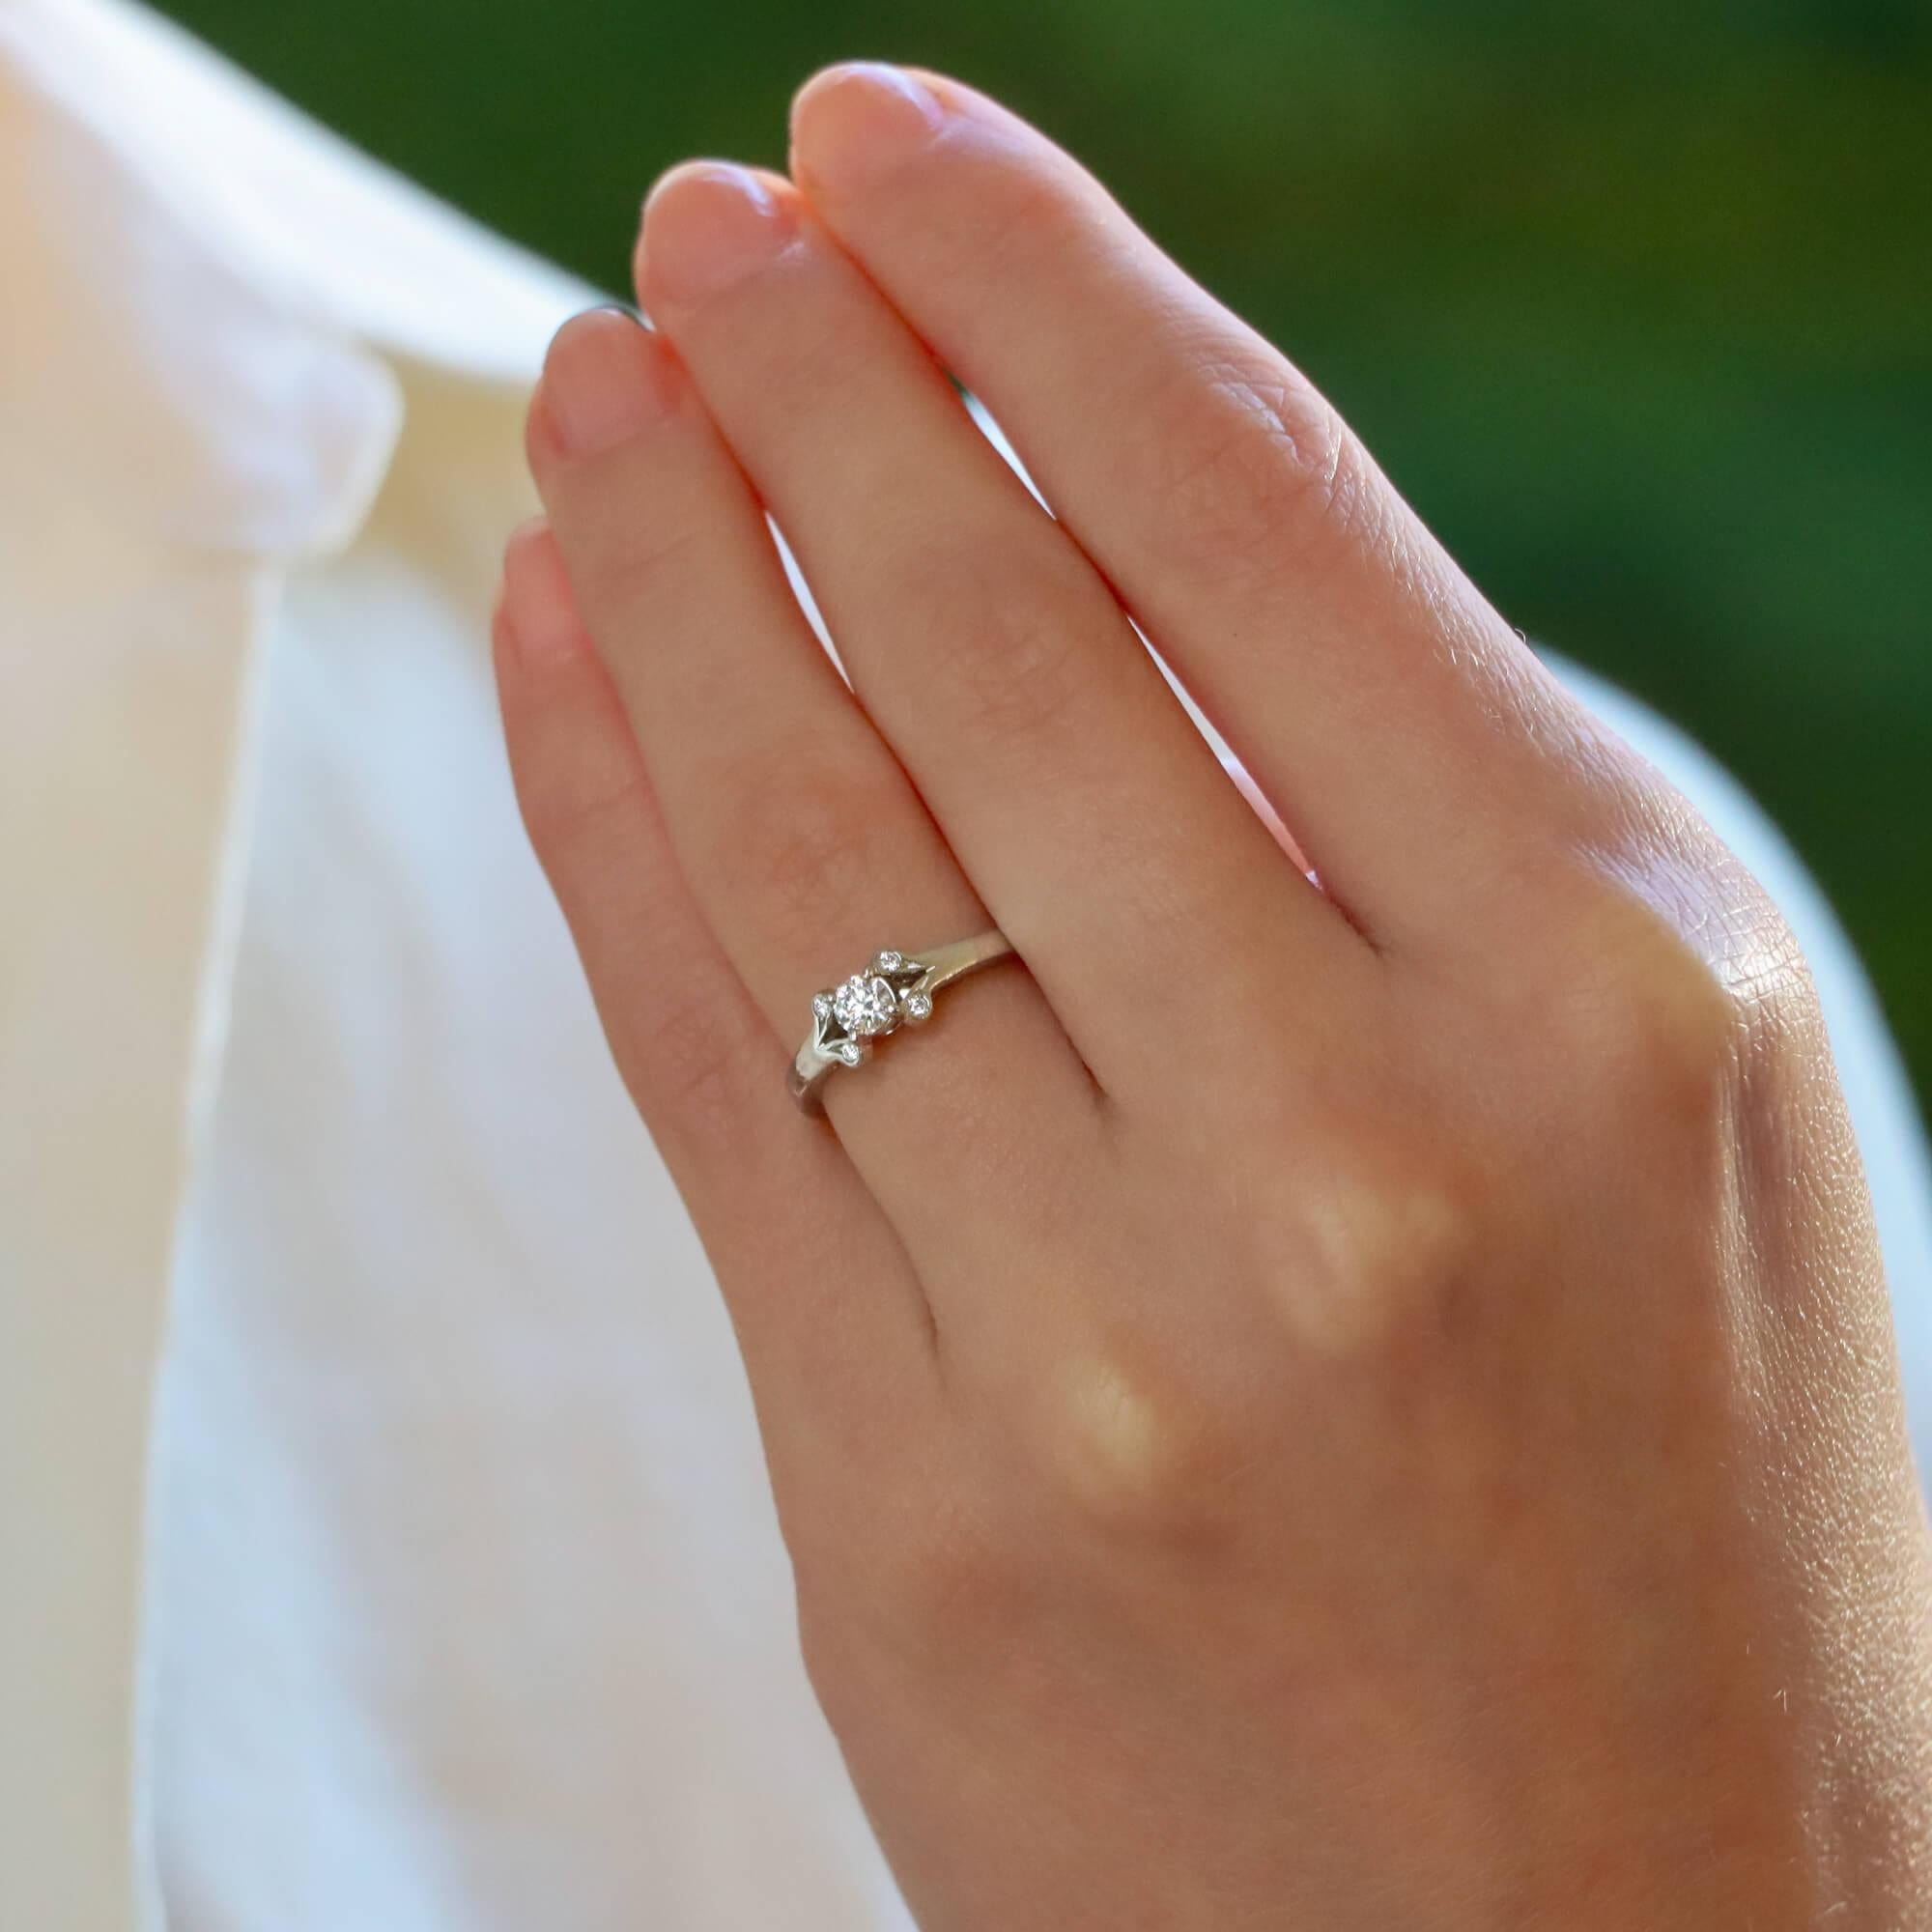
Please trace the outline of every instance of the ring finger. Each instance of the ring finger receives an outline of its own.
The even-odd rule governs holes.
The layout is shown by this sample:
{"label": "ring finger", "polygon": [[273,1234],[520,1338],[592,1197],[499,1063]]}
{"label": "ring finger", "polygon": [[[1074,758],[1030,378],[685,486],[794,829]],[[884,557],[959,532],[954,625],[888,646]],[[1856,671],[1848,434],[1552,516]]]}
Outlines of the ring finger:
{"label": "ring finger", "polygon": [[979,433],[929,355],[783,181],[718,163],[694,163],[666,177],[646,206],[639,294],[683,358],[725,440],[794,548],[859,695],[925,799],[967,875],[1024,954],[1075,1045],[1107,1092],[1173,1094],[1179,1055],[1168,1014],[1211,963],[1218,999],[1190,1004],[1186,1024],[1189,1061],[1208,1067],[1237,1064],[1253,1049],[1246,1019],[1288,977],[1332,1018],[1368,952],[1352,930],[1292,866],[1228,780],[1092,565]]}
{"label": "ring finger", "polygon": [[[972,935],[991,923],[906,778],[820,648],[791,592],[759,508],[667,342],[619,311],[602,309],[568,324],[554,342],[529,420],[529,458],[586,624],[617,685],[691,889],[740,976],[781,1037],[801,1037],[810,1024],[809,993],[861,966],[881,944],[912,949]],[[1041,1151],[974,1127],[1001,1112],[1056,1122],[1059,1156],[1076,1158],[1078,1121],[1092,1119],[1092,1081],[1027,974],[1005,966],[942,994],[947,1009],[927,1034],[828,1091],[833,1122],[881,1204],[912,1239],[921,1217],[937,1212],[956,1227],[958,1189],[1008,1188],[1010,1163],[1036,1163]]]}

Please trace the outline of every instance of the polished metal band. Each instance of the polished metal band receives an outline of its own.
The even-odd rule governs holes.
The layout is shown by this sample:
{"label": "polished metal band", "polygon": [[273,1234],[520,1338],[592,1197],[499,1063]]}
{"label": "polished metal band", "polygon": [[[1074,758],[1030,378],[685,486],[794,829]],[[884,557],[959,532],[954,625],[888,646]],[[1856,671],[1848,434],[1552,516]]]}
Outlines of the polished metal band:
{"label": "polished metal band", "polygon": [[823,1111],[822,1085],[835,1069],[860,1066],[869,1056],[875,1041],[903,1028],[921,1026],[932,1016],[934,995],[956,980],[1013,954],[1013,947],[999,930],[913,954],[891,950],[879,951],[866,970],[812,997],[812,1030],[798,1051],[787,1080],[793,1098],[808,1114]]}

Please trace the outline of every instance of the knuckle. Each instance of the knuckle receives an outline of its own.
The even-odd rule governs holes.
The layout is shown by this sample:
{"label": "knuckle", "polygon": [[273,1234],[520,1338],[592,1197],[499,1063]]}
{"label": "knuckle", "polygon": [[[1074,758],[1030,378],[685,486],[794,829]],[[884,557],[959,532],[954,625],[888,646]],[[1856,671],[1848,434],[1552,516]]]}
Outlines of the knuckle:
{"label": "knuckle", "polygon": [[[580,940],[608,1044],[627,1091],[653,1127],[673,1126],[686,1140],[700,1141],[741,1130],[746,1100],[745,1082],[754,1044],[746,1013],[714,997],[685,993],[681,975],[644,1000],[612,991],[623,973],[608,978],[598,967],[610,950],[608,944],[584,945],[586,908],[612,894],[613,855],[637,860],[636,822],[652,810],[640,766],[625,775],[609,782],[586,784],[583,772],[564,771],[554,782],[524,781],[519,803],[533,846]],[[653,933],[669,881],[650,861],[615,868],[628,899],[620,925],[640,938]],[[592,929],[611,925],[609,917],[589,919]]]}
{"label": "knuckle", "polygon": [[714,534],[704,522],[688,514],[635,521],[616,529],[600,529],[585,573],[583,585],[586,608],[609,615],[618,626],[631,627],[648,622],[648,614],[663,605],[666,594],[679,582],[703,574],[703,554]]}
{"label": "knuckle", "polygon": [[644,1009],[632,1006],[606,1016],[605,1027],[615,1062],[640,1112],[655,1126],[669,1127],[689,1143],[714,1148],[741,1142],[748,1109],[753,1040],[744,1020],[721,1012],[716,1005],[699,1000],[661,998]]}
{"label": "knuckle", "polygon": [[641,810],[647,810],[647,784],[641,764],[634,762],[600,781],[590,761],[530,761],[518,768],[516,791],[519,809],[530,842],[548,873],[561,884],[586,866],[592,872],[611,849],[623,850],[630,842],[629,828]]}
{"label": "knuckle", "polygon": [[[1075,579],[1073,554],[1005,558],[997,574],[986,564],[995,548],[966,545],[939,557],[922,556],[919,569],[893,588],[893,607],[905,611],[915,634],[931,639],[934,647],[923,661],[944,677],[955,729],[984,739],[1033,733],[1059,722],[1081,700],[1091,672],[1083,641],[1091,634],[1094,612],[1091,588]],[[1065,549],[1054,537],[1051,550]]]}
{"label": "knuckle", "polygon": [[1009,1541],[997,1531],[991,1512],[940,1485],[888,1518],[875,1560],[872,1586],[864,1593],[884,1641],[923,1662],[952,1655],[962,1643],[1015,1625],[1023,1611],[1024,1573]]}
{"label": "knuckle", "polygon": [[1771,896],[1728,850],[1720,847],[1709,872],[1709,910],[1700,931],[1690,934],[1693,955],[1721,993],[1728,1023],[1747,1061],[1823,1027],[1816,986],[1795,931]]}
{"label": "knuckle", "polygon": [[1727,854],[1689,866],[1655,862],[1589,878],[1567,896],[1550,1014],[1560,1051],[1590,1069],[1598,1094],[1661,1120],[1707,1118],[1749,1069],[1778,1056],[1811,1022],[1816,1000],[1795,936],[1767,896]]}
{"label": "knuckle", "polygon": [[1478,1249],[1485,1190],[1469,1155],[1451,1151],[1449,1136],[1393,1138],[1387,1129],[1354,1126],[1300,1138],[1291,1154],[1295,1204],[1284,1236],[1272,1233],[1273,1250],[1263,1255],[1264,1284],[1297,1343],[1321,1357],[1340,1360],[1398,1352],[1410,1338],[1438,1337]]}
{"label": "knuckle", "polygon": [[1269,351],[1216,347],[1184,356],[1164,392],[1157,391],[1142,429],[1138,467],[1151,499],[1162,503],[1165,537],[1190,568],[1217,575],[1301,558],[1340,539],[1362,513],[1367,460],[1337,412],[1296,370]]}
{"label": "knuckle", "polygon": [[607,831],[636,811],[642,781],[628,781],[587,792],[574,772],[556,771],[550,773],[523,773],[515,795],[531,846],[553,878],[570,876],[581,857],[594,859],[607,845]]}
{"label": "knuckle", "polygon": [[794,1563],[799,1644],[808,1679],[835,1729],[876,1711],[881,1697],[897,1697],[908,1681],[917,1681],[926,1695],[979,1694],[995,1659],[1014,1653],[1012,1638],[1030,1616],[1031,1593],[1015,1549],[996,1539],[981,1519],[939,1496],[926,1495],[921,1506],[873,1511],[862,1528],[852,1525],[837,1541],[843,1553],[838,1562]]}
{"label": "knuckle", "polygon": [[[935,282],[950,286],[991,287],[1036,284],[1094,245],[1092,202],[1057,164],[989,148],[977,156],[972,193],[958,205],[958,219],[928,224],[924,240]],[[933,155],[939,166],[957,159]]]}
{"label": "knuckle", "polygon": [[960,1630],[985,1630],[998,1621],[1005,1575],[985,1538],[967,1532],[956,1523],[908,1536],[897,1557],[895,1598],[915,1628],[943,1637]]}
{"label": "knuckle", "polygon": [[907,802],[901,787],[889,780],[832,768],[789,772],[783,783],[771,783],[768,774],[737,775],[720,786],[718,795],[729,799],[719,820],[721,872],[747,895],[758,918],[778,942],[806,957],[815,952],[841,914],[867,903],[867,886],[880,876],[885,845],[902,832]]}
{"label": "knuckle", "polygon": [[1230,1493],[1251,1457],[1231,1412],[1170,1375],[1150,1373],[1117,1351],[1091,1355],[1065,1368],[1049,1395],[1043,1458],[1051,1490],[1084,1520],[1111,1534],[1159,1541],[1192,1540],[1211,1531],[1227,1513]]}
{"label": "knuckle", "polygon": [[1593,1013],[1600,1062],[1619,1085],[1627,1084],[1646,1102],[1655,1094],[1697,1107],[1698,1112],[1737,1063],[1740,1010],[1708,963],[1665,929],[1651,936],[1660,943],[1637,946],[1606,979]]}

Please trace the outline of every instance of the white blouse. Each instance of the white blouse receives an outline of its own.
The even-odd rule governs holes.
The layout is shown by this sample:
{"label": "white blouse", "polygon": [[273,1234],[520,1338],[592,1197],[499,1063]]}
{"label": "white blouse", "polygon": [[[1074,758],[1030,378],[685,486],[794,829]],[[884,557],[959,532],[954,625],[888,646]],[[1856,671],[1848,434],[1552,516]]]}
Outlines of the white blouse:
{"label": "white blouse", "polygon": [[[173,29],[119,0],[4,0],[0,41],[0,1926],[35,1932],[855,1932],[908,1924],[797,1661],[788,1580],[730,1331],[678,1199],[611,1070],[565,934],[521,835],[501,757],[487,659],[487,610],[504,532],[530,506],[520,456],[520,409],[551,331],[596,294],[489,236],[320,130]],[[1932,1442],[1932,1189],[1911,1095],[1863,978],[1820,895],[1754,808],[1700,752],[1620,695],[1591,682],[1591,699],[1684,786],[1785,904],[1817,971],[1880,1208],[1922,1446]]]}

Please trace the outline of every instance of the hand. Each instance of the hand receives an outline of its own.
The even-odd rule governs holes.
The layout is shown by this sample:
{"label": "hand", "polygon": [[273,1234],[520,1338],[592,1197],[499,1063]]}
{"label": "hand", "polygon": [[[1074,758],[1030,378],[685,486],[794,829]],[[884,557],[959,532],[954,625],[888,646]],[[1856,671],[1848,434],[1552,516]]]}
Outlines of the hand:
{"label": "hand", "polygon": [[[1128,1927],[1897,1927],[1932,1913],[1932,1594],[1867,1199],[1804,969],[1774,909],[1681,799],[1564,695],[1417,522],[1307,380],[1180,274],[1064,154],[957,83],[860,67],[820,75],[797,103],[791,182],[707,162],[673,171],[648,204],[639,271],[654,331],[600,311],[560,333],[529,418],[529,452],[549,518],[512,542],[497,639],[506,728],[526,817],[581,949],[617,1061],[703,1236],[743,1344],[796,1579],[807,1665],[908,1898],[928,1932]],[[799,1118],[783,1090],[810,996],[889,945],[917,951],[999,924],[1022,955],[946,991],[934,1023],[829,1083],[830,1128]],[[1219,724],[1320,876],[1286,856],[1171,696],[1124,608]],[[759,509],[787,532],[850,674],[846,689],[790,596]],[[1061,520],[1046,516],[970,421],[941,367],[987,401]]]}

